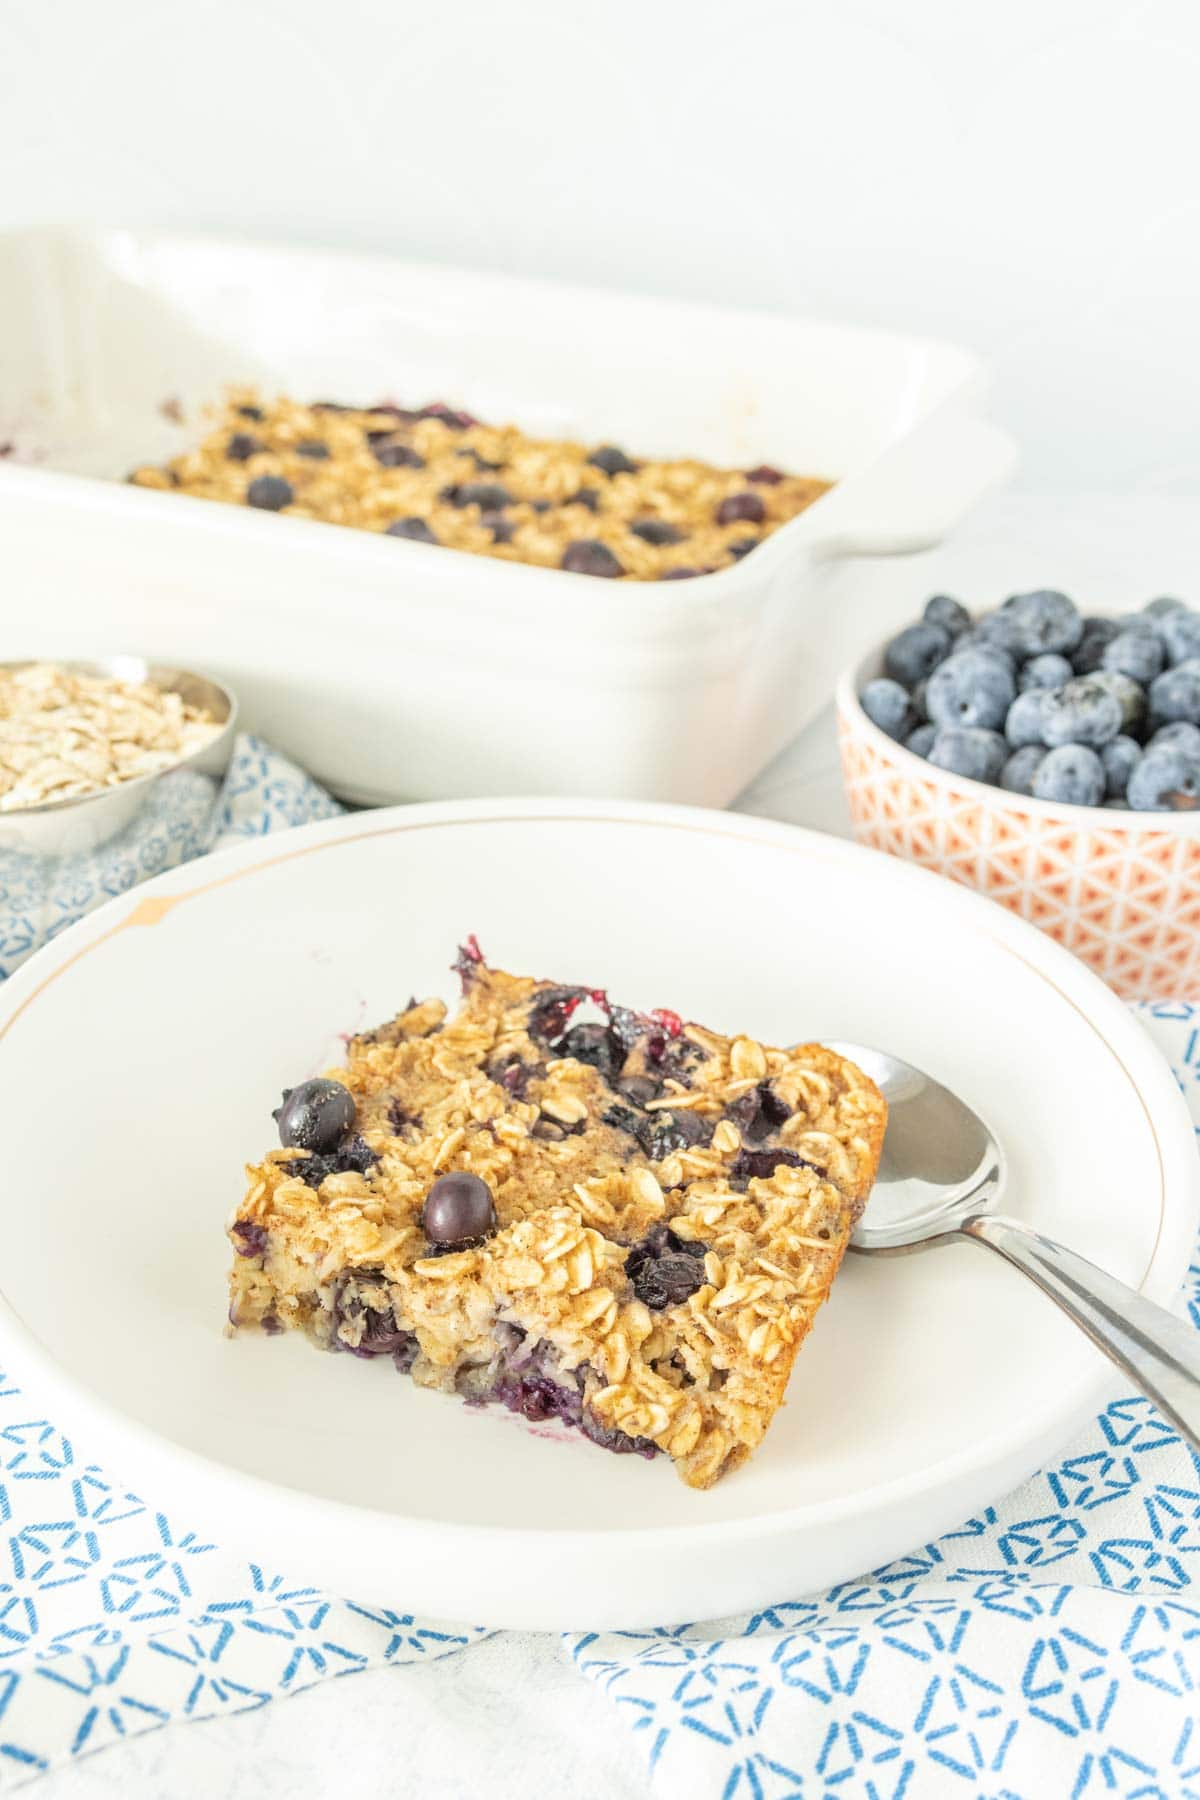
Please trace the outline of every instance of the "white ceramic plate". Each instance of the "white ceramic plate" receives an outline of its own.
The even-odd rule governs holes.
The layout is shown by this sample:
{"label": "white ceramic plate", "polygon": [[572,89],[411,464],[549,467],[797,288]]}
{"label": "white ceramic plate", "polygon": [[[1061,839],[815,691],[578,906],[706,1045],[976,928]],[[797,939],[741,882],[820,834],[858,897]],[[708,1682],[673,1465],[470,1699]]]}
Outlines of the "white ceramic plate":
{"label": "white ceramic plate", "polygon": [[992,1122],[1011,1159],[1009,1207],[1158,1299],[1169,1301],[1185,1268],[1198,1208],[1192,1130],[1167,1069],[1136,1023],[1096,979],[1035,930],[960,888],[894,860],[791,828],[728,815],[594,804],[473,802],[351,816],[170,873],[101,910],[34,959],[0,992],[0,1072],[5,1144],[2,1338],[112,1468],[230,1544],[357,1599],[497,1625],[581,1629],[717,1616],[847,1578],[951,1527],[1031,1471],[1104,1390],[1105,1366],[1084,1339],[1014,1273],[968,1244],[898,1260],[850,1259],[793,1372],[788,1404],[750,1465],[707,1494],[686,1490],[668,1464],[616,1457],[417,1389],[386,1367],[318,1354],[300,1339],[224,1338],[225,1218],[242,1190],[241,1162],[270,1146],[279,1089],[321,1065],[335,1036],[391,1014],[412,992],[453,994],[453,946],[473,929],[497,965],[608,987],[616,996],[781,1042],[821,1035],[884,1044],[952,1084]]}

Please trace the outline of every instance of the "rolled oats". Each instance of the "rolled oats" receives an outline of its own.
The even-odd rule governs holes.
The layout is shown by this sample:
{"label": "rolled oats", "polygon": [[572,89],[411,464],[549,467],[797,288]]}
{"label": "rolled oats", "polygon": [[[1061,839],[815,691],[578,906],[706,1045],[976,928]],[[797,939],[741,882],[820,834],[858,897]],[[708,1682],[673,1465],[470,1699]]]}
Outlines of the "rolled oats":
{"label": "rolled oats", "polygon": [[212,739],[222,727],[211,715],[185,702],[179,694],[142,682],[76,673],[59,664],[37,663],[0,673],[0,813],[83,796],[165,770]]}

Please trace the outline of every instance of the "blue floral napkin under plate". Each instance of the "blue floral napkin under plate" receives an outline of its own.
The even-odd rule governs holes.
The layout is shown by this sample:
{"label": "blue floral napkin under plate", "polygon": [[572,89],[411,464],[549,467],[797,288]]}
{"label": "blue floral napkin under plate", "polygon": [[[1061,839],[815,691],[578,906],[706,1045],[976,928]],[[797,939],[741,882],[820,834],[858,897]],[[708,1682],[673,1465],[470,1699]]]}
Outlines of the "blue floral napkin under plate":
{"label": "blue floral napkin under plate", "polygon": [[37,950],[86,913],[134,885],[211,850],[227,848],[243,839],[337,815],[343,809],[301,770],[253,736],[238,736],[224,784],[196,772],[181,771],[153,785],[144,809],[127,829],[93,853],[52,858],[0,849],[0,980],[8,976]]}

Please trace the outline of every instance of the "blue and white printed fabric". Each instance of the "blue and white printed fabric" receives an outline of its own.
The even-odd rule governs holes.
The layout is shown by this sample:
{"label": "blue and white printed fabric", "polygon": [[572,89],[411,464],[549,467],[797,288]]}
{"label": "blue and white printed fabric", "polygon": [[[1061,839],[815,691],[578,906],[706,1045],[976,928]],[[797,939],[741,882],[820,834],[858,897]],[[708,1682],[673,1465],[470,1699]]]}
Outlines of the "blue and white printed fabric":
{"label": "blue and white printed fabric", "polygon": [[[590,1682],[642,1754],[646,1796],[695,1800],[1042,1800],[1046,1797],[1200,1800],[1200,1462],[1143,1399],[1120,1396],[1044,1472],[952,1533],[854,1581],[718,1625],[681,1624],[650,1631],[577,1634],[527,1645],[539,1668],[538,1705],[571,1682]],[[208,1539],[203,1519],[165,1513],[103,1466],[102,1446],[69,1440],[16,1370],[0,1377],[0,1786],[13,1785],[144,1732],[262,1706],[332,1677],[388,1666],[404,1681],[416,1665],[442,1664],[454,1732],[471,1728],[454,1709],[455,1673],[486,1633],[337,1599],[270,1565],[240,1562]],[[136,838],[42,885],[0,885],[0,966],[11,967],[91,904],[203,849],[335,812],[336,805],[266,746],[243,739],[220,797],[188,776]],[[1168,1056],[1200,1126],[1200,1005],[1143,1008],[1145,1022]],[[408,1769],[409,1792],[456,1793],[452,1733],[438,1769]],[[1200,1330],[1200,1258],[1184,1299]],[[512,1695],[511,1727],[519,1732],[525,1694]],[[561,1791],[590,1793],[584,1768]]]}
{"label": "blue and white printed fabric", "polygon": [[342,810],[308,775],[252,735],[239,736],[223,785],[192,771],[180,771],[153,785],[144,809],[127,829],[94,852],[54,858],[0,849],[0,980],[8,976],[27,958],[86,913],[143,881],[208,851],[230,847],[243,839],[334,816]]}

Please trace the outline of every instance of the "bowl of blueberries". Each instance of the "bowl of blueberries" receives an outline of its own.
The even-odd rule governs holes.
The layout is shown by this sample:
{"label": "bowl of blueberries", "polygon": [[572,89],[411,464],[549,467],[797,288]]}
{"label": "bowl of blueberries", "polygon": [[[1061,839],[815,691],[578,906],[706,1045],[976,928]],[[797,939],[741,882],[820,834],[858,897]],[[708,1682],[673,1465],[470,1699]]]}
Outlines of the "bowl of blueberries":
{"label": "bowl of blueberries", "polygon": [[1126,998],[1175,998],[1200,979],[1200,612],[1173,598],[1154,598],[1138,611],[1117,615],[1086,614],[1064,593],[1044,589],[1014,595],[998,606],[972,614],[958,599],[935,594],[918,618],[840,679],[838,717],[844,778],[854,829],[860,841],[935,869],[1006,904],[1075,952]]}

